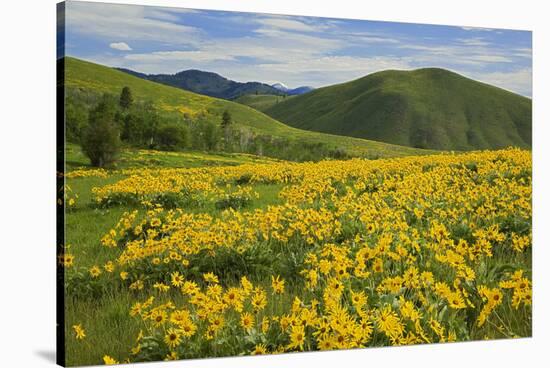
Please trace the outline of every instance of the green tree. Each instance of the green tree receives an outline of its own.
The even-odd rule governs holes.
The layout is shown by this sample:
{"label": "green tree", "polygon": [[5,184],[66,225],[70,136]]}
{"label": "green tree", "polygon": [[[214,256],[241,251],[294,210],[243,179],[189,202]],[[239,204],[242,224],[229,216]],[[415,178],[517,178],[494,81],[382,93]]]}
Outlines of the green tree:
{"label": "green tree", "polygon": [[201,134],[204,145],[207,150],[212,151],[217,148],[221,138],[220,131],[218,126],[212,122],[209,121],[202,124]]}
{"label": "green tree", "polygon": [[223,147],[226,151],[230,151],[231,150],[232,142],[233,131],[232,126],[232,118],[230,113],[226,110],[223,112],[221,126],[223,130],[224,138],[223,143]]}
{"label": "green tree", "polygon": [[146,127],[145,132],[145,136],[148,142],[148,146],[153,149],[156,145],[156,138],[161,119],[159,114],[150,101],[145,107],[144,112],[144,119]]}
{"label": "green tree", "polygon": [[122,90],[120,95],[119,104],[123,109],[128,109],[132,106],[133,100],[132,93],[129,87],[125,86]]}
{"label": "green tree", "polygon": [[124,123],[121,135],[121,139],[129,143],[142,146],[146,144],[146,122],[143,115],[140,111],[133,111],[128,113],[124,119]]}
{"label": "green tree", "polygon": [[83,103],[75,101],[68,99],[66,104],[65,111],[65,129],[67,142],[68,141],[76,143],[80,143],[82,135],[88,123],[88,112],[86,107]]}
{"label": "green tree", "polygon": [[182,149],[187,148],[190,144],[190,136],[189,129],[185,126],[181,124],[175,124],[171,124],[163,125],[158,129],[157,136],[157,142],[161,149],[167,150],[171,150]]}
{"label": "green tree", "polygon": [[111,165],[116,159],[120,148],[120,134],[115,122],[116,107],[109,98],[104,98],[97,106],[90,111],[89,116],[89,122],[84,134],[82,142],[82,149],[91,162],[92,166],[99,167],[103,167]]}
{"label": "green tree", "polygon": [[223,113],[222,117],[222,121],[221,125],[224,129],[229,127],[232,123],[232,118],[230,113],[228,112],[230,111],[225,110]]}

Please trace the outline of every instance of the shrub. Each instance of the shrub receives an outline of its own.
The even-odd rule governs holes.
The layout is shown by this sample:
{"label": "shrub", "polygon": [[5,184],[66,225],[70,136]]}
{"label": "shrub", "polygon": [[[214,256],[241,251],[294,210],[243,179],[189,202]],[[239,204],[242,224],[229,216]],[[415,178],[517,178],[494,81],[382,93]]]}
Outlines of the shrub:
{"label": "shrub", "polygon": [[228,195],[228,196],[219,200],[215,203],[215,207],[220,210],[231,208],[236,210],[248,206],[252,202],[251,198],[245,196],[235,195]]}

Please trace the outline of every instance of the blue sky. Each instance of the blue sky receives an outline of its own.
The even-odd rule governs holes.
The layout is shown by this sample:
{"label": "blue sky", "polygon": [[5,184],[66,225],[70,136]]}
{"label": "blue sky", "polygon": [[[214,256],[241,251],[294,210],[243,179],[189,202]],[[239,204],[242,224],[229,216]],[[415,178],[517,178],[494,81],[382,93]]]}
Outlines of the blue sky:
{"label": "blue sky", "polygon": [[66,8],[66,54],[105,65],[128,68],[145,73],[173,73],[188,69],[212,71],[237,81],[281,82],[290,87],[307,86],[319,87],[352,80],[377,71],[388,69],[408,70],[424,67],[440,67],[449,69],[469,77],[501,87],[526,96],[532,96],[532,71],[531,32],[525,31],[354,20],[184,9],[69,1]]}

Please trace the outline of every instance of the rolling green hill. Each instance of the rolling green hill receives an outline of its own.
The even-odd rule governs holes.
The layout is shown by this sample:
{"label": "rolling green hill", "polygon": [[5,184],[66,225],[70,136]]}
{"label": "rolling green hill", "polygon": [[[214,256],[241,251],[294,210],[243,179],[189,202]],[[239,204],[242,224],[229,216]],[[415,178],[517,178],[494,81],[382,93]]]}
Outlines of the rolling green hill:
{"label": "rolling green hill", "polygon": [[494,149],[508,146],[531,147],[531,100],[499,88],[475,81],[443,69],[427,68],[410,71],[397,71],[391,70],[375,73],[353,81],[318,89],[307,94],[276,104],[265,110],[267,114],[280,121],[298,128],[334,134],[357,137],[413,147],[448,150]]}
{"label": "rolling green hill", "polygon": [[256,95],[254,94],[250,94],[239,97],[233,101],[246,105],[255,109],[263,112],[278,103],[285,101],[296,96],[284,96],[286,97],[271,95],[264,95],[260,94]]}
{"label": "rolling green hill", "polygon": [[344,149],[349,154],[368,157],[386,157],[424,154],[432,152],[412,148],[355,138],[320,133],[297,129],[286,125],[250,107],[229,101],[206,96],[142,79],[112,68],[66,56],[65,61],[65,87],[98,93],[109,93],[118,95],[124,86],[129,86],[136,100],[151,101],[162,112],[173,114],[186,114],[191,117],[199,115],[217,122],[221,122],[221,116],[225,110],[230,112],[235,125],[248,128],[254,133],[269,136],[287,138],[313,144],[324,144],[336,149]]}

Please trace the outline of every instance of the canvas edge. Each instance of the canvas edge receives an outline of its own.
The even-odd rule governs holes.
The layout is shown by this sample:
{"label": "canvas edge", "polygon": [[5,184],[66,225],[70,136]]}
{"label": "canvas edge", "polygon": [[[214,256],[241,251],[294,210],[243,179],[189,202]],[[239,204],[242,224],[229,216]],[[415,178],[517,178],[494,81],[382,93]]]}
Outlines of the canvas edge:
{"label": "canvas edge", "polygon": [[64,270],[61,260],[63,258],[65,250],[64,246],[65,242],[65,188],[64,184],[65,162],[65,61],[65,2],[56,3],[56,15],[57,13],[56,32],[57,47],[56,54],[56,121],[56,200],[56,292],[56,364],[62,366],[66,366],[65,341],[65,292],[64,283],[65,279]]}

